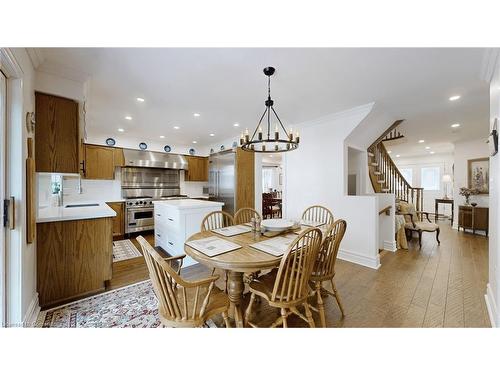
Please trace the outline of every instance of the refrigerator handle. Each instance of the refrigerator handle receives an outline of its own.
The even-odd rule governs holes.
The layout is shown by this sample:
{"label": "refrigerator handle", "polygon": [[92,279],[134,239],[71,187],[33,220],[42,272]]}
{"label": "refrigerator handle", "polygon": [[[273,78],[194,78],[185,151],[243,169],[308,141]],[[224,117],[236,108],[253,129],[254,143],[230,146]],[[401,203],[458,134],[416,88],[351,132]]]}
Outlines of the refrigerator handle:
{"label": "refrigerator handle", "polygon": [[216,174],[216,195],[218,199],[219,197],[219,177],[220,171],[217,171]]}

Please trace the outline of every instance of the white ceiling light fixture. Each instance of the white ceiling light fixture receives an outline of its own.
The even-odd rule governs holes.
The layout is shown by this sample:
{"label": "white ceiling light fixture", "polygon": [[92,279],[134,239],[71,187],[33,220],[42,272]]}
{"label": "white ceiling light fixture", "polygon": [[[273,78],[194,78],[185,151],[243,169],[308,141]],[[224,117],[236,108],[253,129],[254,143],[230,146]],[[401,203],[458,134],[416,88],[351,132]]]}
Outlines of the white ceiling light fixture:
{"label": "white ceiling light fixture", "polygon": [[216,135],[213,133],[208,134],[211,136],[209,137],[213,137]]}
{"label": "white ceiling light fixture", "polygon": [[234,123],[233,126],[235,127],[239,127],[239,123]]}
{"label": "white ceiling light fixture", "polygon": [[118,130],[117,128],[118,132],[122,132],[126,131],[122,128],[118,128]]}
{"label": "white ceiling light fixture", "polygon": [[132,121],[132,117],[130,116],[125,116],[125,119],[130,121],[131,119]]}
{"label": "white ceiling light fixture", "polygon": [[395,156],[398,158],[401,156],[398,154]]}
{"label": "white ceiling light fixture", "polygon": [[458,123],[453,124],[451,126],[452,128],[456,128],[460,127],[460,124]]}
{"label": "white ceiling light fixture", "polygon": [[138,97],[135,99],[139,102],[143,102],[146,100],[144,98]]}
{"label": "white ceiling light fixture", "polygon": [[461,98],[461,96],[459,95],[455,95],[450,97],[449,96],[449,101],[455,101]]}
{"label": "white ceiling light fixture", "polygon": [[390,154],[393,152],[390,150],[387,151],[389,155]]}
{"label": "white ceiling light fixture", "polygon": [[198,142],[195,140],[191,142],[194,144],[196,144]]}
{"label": "white ceiling light fixture", "polygon": [[164,135],[160,135],[159,138],[163,139],[166,137]]}
{"label": "white ceiling light fixture", "polygon": [[434,151],[430,151],[430,154],[434,154],[436,152]]}
{"label": "white ceiling light fixture", "polygon": [[428,150],[430,149],[430,146],[426,146],[425,149]]}
{"label": "white ceiling light fixture", "polygon": [[173,129],[178,130],[181,128],[178,126],[174,126]]}
{"label": "white ceiling light fixture", "polygon": [[419,143],[423,143],[426,141],[422,139],[421,139],[417,142]]}
{"label": "white ceiling light fixture", "polygon": [[194,113],[193,116],[195,117],[199,117],[202,116],[198,113]]}

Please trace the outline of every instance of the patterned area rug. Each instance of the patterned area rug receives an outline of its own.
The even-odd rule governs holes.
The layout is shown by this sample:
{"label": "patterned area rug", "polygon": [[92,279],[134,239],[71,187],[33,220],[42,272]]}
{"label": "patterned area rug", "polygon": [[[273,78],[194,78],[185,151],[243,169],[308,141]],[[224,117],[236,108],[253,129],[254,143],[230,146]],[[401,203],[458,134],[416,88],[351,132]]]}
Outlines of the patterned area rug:
{"label": "patterned area rug", "polygon": [[126,240],[113,241],[113,262],[116,262],[125,260],[142,256],[141,252],[140,252],[130,240],[126,239]]}
{"label": "patterned area rug", "polygon": [[[153,290],[151,282],[147,280],[139,283],[91,297],[41,312],[37,319],[36,327],[43,328],[153,328],[162,327],[157,312],[157,300]],[[206,322],[206,327],[217,328],[212,320]]]}

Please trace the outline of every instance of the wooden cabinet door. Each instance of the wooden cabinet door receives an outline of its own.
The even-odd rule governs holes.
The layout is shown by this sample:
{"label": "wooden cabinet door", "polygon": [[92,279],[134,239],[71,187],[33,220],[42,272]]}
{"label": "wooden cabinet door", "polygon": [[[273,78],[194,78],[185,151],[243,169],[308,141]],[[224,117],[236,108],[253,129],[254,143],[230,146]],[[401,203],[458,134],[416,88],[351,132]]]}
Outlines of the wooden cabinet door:
{"label": "wooden cabinet door", "polygon": [[78,173],[79,169],[79,141],[78,118],[78,103],[72,100],[42,93],[36,92],[35,97],[36,131],[35,132],[35,148],[36,172]]}
{"label": "wooden cabinet door", "polygon": [[114,166],[117,167],[121,167],[125,166],[125,160],[123,150],[122,148],[115,148],[113,149],[114,155]]}
{"label": "wooden cabinet door", "polygon": [[114,149],[109,147],[86,144],[85,147],[85,178],[90,179],[114,179],[114,171],[115,167],[114,158]]}
{"label": "wooden cabinet door", "polygon": [[185,181],[208,181],[208,157],[186,156],[188,163],[188,169],[185,173]]}
{"label": "wooden cabinet door", "polygon": [[111,209],[112,208],[115,211],[117,215],[113,219],[113,237],[120,237],[124,235],[124,203],[122,202],[114,202],[110,203],[107,203]]}

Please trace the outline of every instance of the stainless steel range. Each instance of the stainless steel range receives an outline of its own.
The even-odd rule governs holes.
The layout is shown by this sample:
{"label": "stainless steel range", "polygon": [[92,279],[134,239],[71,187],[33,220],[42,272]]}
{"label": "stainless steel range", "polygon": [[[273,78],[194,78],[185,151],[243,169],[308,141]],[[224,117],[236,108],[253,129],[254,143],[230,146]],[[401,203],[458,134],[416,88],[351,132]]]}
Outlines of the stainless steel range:
{"label": "stainless steel range", "polygon": [[[188,199],[188,197],[180,194],[180,182],[179,169],[183,169],[187,167],[187,163],[182,162],[183,156],[178,162],[167,164],[170,169],[159,168],[131,167],[123,167],[121,170],[121,180],[122,196],[126,201],[126,221],[125,230],[126,234],[154,229],[154,207],[152,202],[156,200]],[[126,165],[139,165],[141,162],[139,158],[146,160],[154,159],[158,160],[159,156],[164,157],[164,154],[134,151],[129,154],[125,153]],[[176,159],[180,156],[176,154]]]}

